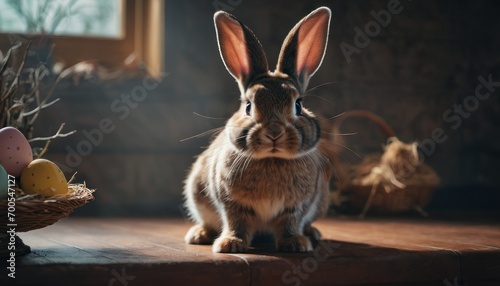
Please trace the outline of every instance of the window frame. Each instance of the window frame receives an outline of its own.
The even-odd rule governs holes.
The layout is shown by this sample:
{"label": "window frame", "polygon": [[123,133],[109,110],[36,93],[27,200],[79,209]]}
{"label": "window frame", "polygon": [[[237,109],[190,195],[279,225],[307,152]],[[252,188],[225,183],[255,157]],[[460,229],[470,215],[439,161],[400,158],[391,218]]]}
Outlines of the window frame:
{"label": "window frame", "polygon": [[54,56],[56,60],[64,62],[65,66],[70,66],[82,61],[94,60],[107,67],[111,68],[123,66],[124,61],[129,55],[134,54],[137,60],[145,62],[154,74],[163,73],[164,21],[164,0],[123,0],[122,38],[113,38],[86,36],[82,37],[61,35],[36,35],[20,34],[0,33],[0,49],[5,53],[16,39],[24,42],[32,41],[31,49],[35,48],[44,40],[54,45]]}

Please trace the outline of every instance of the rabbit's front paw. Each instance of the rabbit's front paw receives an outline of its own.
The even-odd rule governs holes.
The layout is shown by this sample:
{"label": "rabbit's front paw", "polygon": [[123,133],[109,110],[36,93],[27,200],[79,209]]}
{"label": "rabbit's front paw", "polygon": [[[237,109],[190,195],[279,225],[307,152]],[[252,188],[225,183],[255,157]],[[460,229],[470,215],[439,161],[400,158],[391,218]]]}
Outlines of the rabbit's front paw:
{"label": "rabbit's front paw", "polygon": [[211,244],[214,240],[217,235],[217,232],[202,225],[196,225],[192,227],[191,227],[189,231],[187,233],[185,237],[185,242],[189,244]]}
{"label": "rabbit's front paw", "polygon": [[289,237],[281,239],[278,243],[278,248],[280,251],[287,252],[304,252],[313,251],[313,248],[310,240],[308,237],[301,235],[296,235],[298,236]]}
{"label": "rabbit's front paw", "polygon": [[318,243],[321,239],[321,234],[318,229],[310,225],[306,225],[308,226],[305,226],[303,231],[305,236],[307,236],[311,241],[314,244]]}
{"label": "rabbit's front paw", "polygon": [[247,246],[243,239],[238,238],[233,236],[222,236],[215,240],[215,241],[213,245],[213,252],[220,253],[233,253],[244,252],[247,250]]}

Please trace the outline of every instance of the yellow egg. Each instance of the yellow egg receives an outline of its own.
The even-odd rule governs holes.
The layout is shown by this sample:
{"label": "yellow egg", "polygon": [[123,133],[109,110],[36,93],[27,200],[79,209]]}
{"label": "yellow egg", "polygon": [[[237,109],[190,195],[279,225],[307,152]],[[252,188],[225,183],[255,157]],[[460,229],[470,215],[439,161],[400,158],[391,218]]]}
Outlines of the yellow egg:
{"label": "yellow egg", "polygon": [[41,194],[45,196],[52,196],[58,194],[64,194],[68,193],[68,184],[64,175],[58,166],[49,160],[43,159],[36,159],[29,164],[22,172],[20,181],[22,189],[27,193],[32,194]]}

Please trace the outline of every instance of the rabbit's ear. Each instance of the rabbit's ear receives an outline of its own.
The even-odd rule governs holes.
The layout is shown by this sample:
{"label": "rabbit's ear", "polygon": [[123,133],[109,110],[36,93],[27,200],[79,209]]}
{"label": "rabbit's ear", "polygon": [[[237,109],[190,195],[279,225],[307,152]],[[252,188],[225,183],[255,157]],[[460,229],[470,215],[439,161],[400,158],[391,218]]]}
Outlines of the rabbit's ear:
{"label": "rabbit's ear", "polygon": [[214,20],[220,53],[223,61],[228,71],[239,83],[241,88],[245,89],[254,77],[257,75],[268,72],[268,65],[266,56],[260,43],[255,36],[252,31],[240,22],[232,15],[219,10],[214,16]]}
{"label": "rabbit's ear", "polygon": [[296,80],[302,92],[305,90],[309,79],[318,69],[324,57],[326,49],[330,24],[331,12],[329,8],[325,7],[320,7],[312,12],[301,20],[289,33],[285,40],[281,49],[278,61],[277,70],[290,76]]}

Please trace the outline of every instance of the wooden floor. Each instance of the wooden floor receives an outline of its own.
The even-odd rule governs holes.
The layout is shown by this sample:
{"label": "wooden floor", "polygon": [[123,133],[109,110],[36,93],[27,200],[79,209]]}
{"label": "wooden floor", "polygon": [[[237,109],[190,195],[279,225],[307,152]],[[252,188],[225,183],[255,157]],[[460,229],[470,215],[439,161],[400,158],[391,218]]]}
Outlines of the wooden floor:
{"label": "wooden floor", "polygon": [[190,224],[182,219],[69,219],[43,229],[19,234],[25,243],[31,246],[32,253],[24,257],[18,257],[16,263],[16,279],[8,278],[3,271],[0,285],[141,285],[384,285],[500,285],[500,224],[443,222],[422,219],[408,220],[370,219],[362,221],[356,219],[330,218],[319,221],[315,224],[322,232],[325,239],[311,254],[287,254],[267,250],[265,240],[246,254],[212,254],[210,246],[184,245],[183,237]]}

